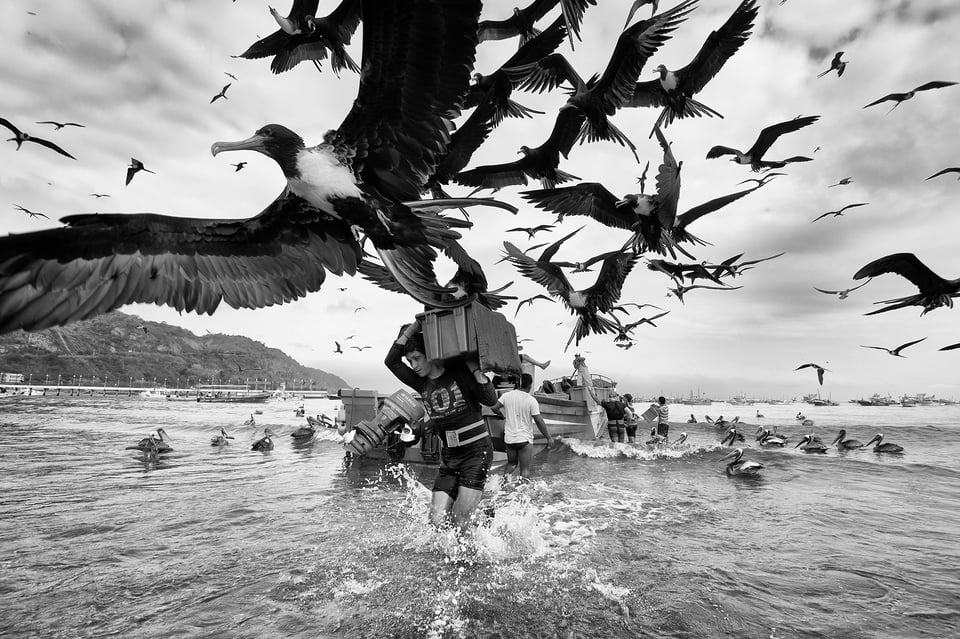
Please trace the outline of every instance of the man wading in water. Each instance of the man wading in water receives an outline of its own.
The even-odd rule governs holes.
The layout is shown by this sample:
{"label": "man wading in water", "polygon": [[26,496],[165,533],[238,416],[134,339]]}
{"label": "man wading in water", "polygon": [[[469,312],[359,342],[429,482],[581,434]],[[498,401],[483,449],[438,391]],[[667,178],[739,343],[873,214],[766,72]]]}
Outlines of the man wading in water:
{"label": "man wading in water", "polygon": [[[439,527],[451,520],[461,528],[465,527],[479,503],[493,457],[493,444],[485,422],[482,418],[480,404],[492,406],[498,401],[494,385],[481,371],[477,360],[448,364],[442,360],[428,360],[419,319],[405,328],[388,352],[384,363],[399,380],[420,393],[428,418],[442,440],[440,467],[433,489],[430,516],[431,523]],[[409,367],[402,361],[406,357]]]}

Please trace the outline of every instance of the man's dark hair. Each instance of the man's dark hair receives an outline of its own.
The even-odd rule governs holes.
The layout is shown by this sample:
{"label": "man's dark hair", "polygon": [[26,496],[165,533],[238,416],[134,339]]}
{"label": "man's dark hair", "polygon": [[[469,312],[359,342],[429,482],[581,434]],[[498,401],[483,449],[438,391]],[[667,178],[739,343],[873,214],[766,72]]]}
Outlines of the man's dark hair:
{"label": "man's dark hair", "polygon": [[528,373],[522,373],[520,379],[520,389],[531,389],[533,381],[533,376]]}
{"label": "man's dark hair", "polygon": [[664,396],[659,396],[658,399],[659,404],[664,405],[662,404],[666,404],[666,400]]}
{"label": "man's dark hair", "polygon": [[417,351],[425,355],[426,355],[426,350],[423,335],[422,333],[417,333],[408,339],[403,348],[403,354],[407,355],[412,352]]}

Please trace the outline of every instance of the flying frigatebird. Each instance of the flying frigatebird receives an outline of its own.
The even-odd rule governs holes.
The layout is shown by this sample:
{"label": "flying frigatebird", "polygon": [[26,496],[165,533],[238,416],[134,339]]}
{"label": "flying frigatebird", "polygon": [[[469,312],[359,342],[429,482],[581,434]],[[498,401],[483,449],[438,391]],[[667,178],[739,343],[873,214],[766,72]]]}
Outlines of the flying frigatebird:
{"label": "flying frigatebird", "polygon": [[5,141],[15,141],[17,145],[17,150],[20,150],[21,146],[24,142],[32,142],[53,150],[60,154],[72,159],[76,158],[54,143],[49,141],[29,134],[20,130],[7,119],[0,117],[0,126],[6,127],[13,133],[14,137]]}
{"label": "flying frigatebird", "polygon": [[131,162],[126,173],[125,185],[129,185],[135,174],[141,171],[143,171],[154,174],[154,172],[146,168],[142,162],[135,158],[131,158]]}
{"label": "flying frigatebird", "polygon": [[[151,214],[123,215],[78,215],[64,218],[65,227],[0,237],[0,333],[18,329],[37,330],[95,316],[134,302],[154,303],[200,313],[212,313],[222,303],[237,308],[256,308],[289,302],[321,288],[327,272],[353,275],[363,254],[356,228],[371,241],[385,263],[415,297],[430,300],[437,288],[416,279],[437,254],[433,247],[458,236],[452,222],[436,215],[437,202],[419,201],[421,191],[448,139],[446,122],[457,115],[474,60],[480,0],[453,3],[434,0],[371,0],[363,2],[363,74],[355,104],[339,128],[326,134],[323,143],[308,150],[299,136],[283,127],[268,124],[242,143],[217,143],[212,150],[257,149],[279,162],[287,181],[282,193],[257,216],[245,219],[182,218]],[[406,99],[415,90],[418,100]]]}
{"label": "flying frigatebird", "polygon": [[904,358],[901,351],[910,346],[923,341],[928,338],[924,337],[919,339],[907,342],[895,348],[891,349],[885,347],[861,345],[863,347],[873,349],[882,350],[893,356]]}
{"label": "flying frigatebird", "polygon": [[921,85],[905,93],[891,93],[862,107],[867,108],[881,103],[887,101],[891,101],[895,102],[894,106],[887,112],[888,114],[903,102],[914,97],[917,92],[924,91],[952,86],[957,84],[957,82],[941,81],[932,81]]}
{"label": "flying frigatebird", "polygon": [[664,107],[653,128],[664,128],[677,119],[688,117],[723,117],[719,112],[693,98],[694,95],[702,91],[710,80],[719,72],[727,60],[734,55],[749,37],[758,12],[757,0],[743,0],[720,28],[709,35],[692,61],[682,68],[672,71],[662,64],[657,66],[655,70],[659,77],[655,80],[636,83],[632,96],[624,105],[630,107]]}
{"label": "flying frigatebird", "polygon": [[845,53],[842,51],[838,51],[834,56],[828,69],[818,74],[817,77],[820,78],[826,75],[836,69],[838,77],[842,76],[848,61],[842,61],[841,58]]}
{"label": "flying frigatebird", "polygon": [[573,35],[580,39],[579,31],[584,12],[588,6],[596,6],[598,0],[535,0],[523,9],[514,6],[511,17],[500,20],[485,20],[480,22],[478,26],[478,35],[480,42],[488,40],[501,40],[520,36],[521,46],[541,32],[534,25],[557,5],[561,4],[561,12],[570,40],[571,48],[573,48]]}
{"label": "flying frigatebird", "polygon": [[810,125],[817,121],[820,116],[803,116],[768,126],[762,129],[755,142],[746,152],[730,147],[718,145],[712,147],[707,153],[706,158],[712,159],[727,155],[735,156],[729,159],[741,165],[750,165],[753,172],[759,172],[763,169],[780,168],[791,162],[812,161],[811,157],[797,156],[778,161],[764,161],[763,156],[777,139],[784,134],[795,131]]}
{"label": "flying frigatebird", "polygon": [[[290,13],[284,18],[271,8],[271,12],[281,28],[275,32],[251,45],[238,57],[256,59],[273,56],[270,67],[272,72],[277,74],[290,70],[302,61],[309,60],[320,70],[320,62],[330,56],[331,66],[337,75],[344,69],[359,73],[359,68],[346,50],[361,20],[363,1],[359,0],[342,0],[333,12],[322,18],[316,17],[319,0],[294,0]],[[397,23],[400,30],[405,19],[397,16]],[[415,5],[411,5],[410,9],[415,10]]]}
{"label": "flying frigatebird", "polygon": [[70,127],[68,126],[83,128],[85,127],[85,125],[73,122],[63,122],[63,123],[55,121],[39,121],[38,124],[49,124],[55,126],[55,130],[59,130],[65,127]]}
{"label": "flying frigatebird", "polygon": [[919,294],[877,302],[877,304],[889,304],[883,308],[865,314],[872,315],[913,305],[923,307],[922,315],[939,307],[953,308],[953,297],[960,296],[960,278],[949,280],[936,274],[912,253],[896,253],[879,258],[865,265],[854,274],[853,279],[860,279],[894,272],[916,285],[919,290]]}
{"label": "flying frigatebird", "polygon": [[795,370],[796,372],[805,368],[813,368],[817,371],[818,383],[822,386],[823,382],[824,372],[829,372],[829,370],[815,363],[808,363],[798,366]]}
{"label": "flying frigatebird", "polygon": [[843,215],[843,211],[851,208],[863,206],[870,204],[868,203],[856,203],[854,204],[847,205],[838,210],[825,212],[812,220],[811,219],[811,223],[815,222],[825,217],[830,216],[838,217]]}

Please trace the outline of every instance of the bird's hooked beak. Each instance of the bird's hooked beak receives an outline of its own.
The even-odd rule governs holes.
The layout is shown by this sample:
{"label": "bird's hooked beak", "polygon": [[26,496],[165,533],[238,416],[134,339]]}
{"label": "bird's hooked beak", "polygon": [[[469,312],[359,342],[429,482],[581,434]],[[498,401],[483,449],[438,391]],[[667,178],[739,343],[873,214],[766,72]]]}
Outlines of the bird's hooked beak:
{"label": "bird's hooked beak", "polygon": [[262,135],[255,134],[249,138],[239,141],[222,141],[214,142],[211,147],[211,152],[214,157],[221,152],[228,151],[251,150],[267,154],[265,145],[266,137]]}
{"label": "bird's hooked beak", "polygon": [[879,443],[882,439],[882,435],[878,434],[871,438],[867,443],[862,446],[865,448],[871,446],[869,445],[875,442]]}
{"label": "bird's hooked beak", "polygon": [[723,460],[729,459],[731,458],[738,457],[742,456],[743,452],[739,447],[722,458],[720,459]]}
{"label": "bird's hooked beak", "polygon": [[805,443],[809,442],[810,440],[809,436],[805,436],[801,438],[799,442],[795,445],[795,449],[796,448],[800,446]]}

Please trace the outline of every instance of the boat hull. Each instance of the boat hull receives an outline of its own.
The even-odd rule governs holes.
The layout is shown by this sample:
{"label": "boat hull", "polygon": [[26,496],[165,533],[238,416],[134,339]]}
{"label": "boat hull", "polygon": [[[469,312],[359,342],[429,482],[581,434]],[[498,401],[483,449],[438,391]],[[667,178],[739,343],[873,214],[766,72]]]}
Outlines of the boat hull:
{"label": "boat hull", "polygon": [[196,401],[200,403],[264,403],[271,397],[271,393],[259,393],[257,394],[225,396],[197,396]]}

